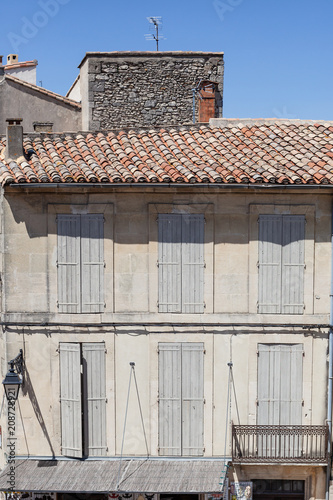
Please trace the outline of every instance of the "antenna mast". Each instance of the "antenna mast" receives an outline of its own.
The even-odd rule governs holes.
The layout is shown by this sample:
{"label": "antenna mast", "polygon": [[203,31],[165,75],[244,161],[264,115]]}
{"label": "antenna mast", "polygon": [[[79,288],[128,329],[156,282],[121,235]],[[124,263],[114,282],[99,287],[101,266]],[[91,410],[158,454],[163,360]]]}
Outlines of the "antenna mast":
{"label": "antenna mast", "polygon": [[146,40],[155,40],[156,42],[156,50],[159,51],[159,40],[165,39],[163,35],[159,35],[159,25],[163,24],[162,23],[162,19],[161,16],[149,16],[151,17],[147,17],[147,19],[152,26],[150,27],[156,32],[154,33],[146,34],[145,36]]}

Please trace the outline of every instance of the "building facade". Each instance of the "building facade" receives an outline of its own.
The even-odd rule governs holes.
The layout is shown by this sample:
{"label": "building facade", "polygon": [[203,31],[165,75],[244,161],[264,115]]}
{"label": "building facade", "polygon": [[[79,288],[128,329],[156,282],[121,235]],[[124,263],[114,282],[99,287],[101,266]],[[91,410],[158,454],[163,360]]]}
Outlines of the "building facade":
{"label": "building facade", "polygon": [[[24,380],[16,407],[14,491],[25,497],[44,494],[64,499],[92,495],[112,498],[193,500],[211,497],[234,500],[325,499],[327,475],[330,469],[327,427],[330,285],[333,126],[330,122],[254,121],[243,123],[223,121],[211,126],[180,127],[161,130],[77,134],[62,136],[25,136],[24,150],[35,150],[29,158],[8,159],[4,148],[1,158],[2,337],[2,376],[6,376],[7,364],[22,348],[24,360]],[[0,489],[8,492],[9,448],[7,401],[1,416],[2,434]]]}

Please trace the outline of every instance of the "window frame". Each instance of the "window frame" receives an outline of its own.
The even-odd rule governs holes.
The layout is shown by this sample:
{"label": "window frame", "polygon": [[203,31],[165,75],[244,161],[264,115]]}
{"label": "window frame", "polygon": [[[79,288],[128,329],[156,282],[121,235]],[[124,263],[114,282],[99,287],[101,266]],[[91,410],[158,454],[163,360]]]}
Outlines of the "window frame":
{"label": "window frame", "polygon": [[195,313],[173,312],[170,314],[186,314],[187,317],[193,314],[196,318],[200,314],[213,313],[214,309],[213,299],[214,275],[213,271],[214,267],[214,203],[150,203],[149,206],[149,311],[158,313],[159,320],[163,320],[163,315],[168,315],[171,313],[163,312],[159,312],[159,271],[158,264],[159,246],[158,235],[159,231],[158,226],[158,215],[163,214],[198,215],[203,215],[204,219],[204,246],[203,250],[204,256],[204,273],[203,296],[204,309],[202,313]]}
{"label": "window frame", "polygon": [[[95,203],[83,204],[72,202],[74,203],[52,203],[48,204],[48,224],[47,231],[48,237],[47,241],[48,247],[48,296],[49,312],[60,318],[63,322],[66,318],[70,321],[80,320],[80,315],[84,314],[86,320],[95,321],[101,313],[105,319],[105,314],[114,312],[113,267],[114,242],[113,227],[113,222],[114,208],[113,203]],[[105,306],[102,312],[96,313],[91,313],[87,312],[83,313],[72,313],[60,312],[57,306],[58,296],[58,284],[57,251],[58,240],[57,215],[92,215],[95,214],[100,214],[104,216],[104,260],[105,264],[104,271],[104,300]]]}
{"label": "window frame", "polygon": [[[315,213],[315,205],[310,204],[306,205],[288,204],[257,204],[249,204],[249,223],[250,227],[249,236],[249,283],[248,306],[249,313],[262,316],[265,321],[269,321],[269,317],[276,318],[276,316],[286,316],[293,317],[294,319],[303,317],[305,315],[314,314],[313,289],[314,291],[314,250],[315,246],[314,235]],[[259,256],[259,215],[305,215],[304,261],[304,288],[303,292],[304,308],[302,314],[270,313],[258,313],[259,291],[259,272],[258,268]]]}

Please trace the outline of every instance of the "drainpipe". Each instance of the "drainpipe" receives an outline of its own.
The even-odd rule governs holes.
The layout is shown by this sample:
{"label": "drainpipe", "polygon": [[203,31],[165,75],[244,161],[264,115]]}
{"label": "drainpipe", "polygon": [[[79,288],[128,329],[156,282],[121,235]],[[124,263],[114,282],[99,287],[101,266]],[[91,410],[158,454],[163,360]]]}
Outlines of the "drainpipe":
{"label": "drainpipe", "polygon": [[332,438],[332,404],[333,382],[333,204],[332,207],[331,232],[331,279],[330,302],[330,319],[329,342],[329,357],[328,380],[328,397],[327,412],[328,434],[328,447],[327,451],[328,455],[328,459],[326,479],[326,500],[330,499],[329,498],[330,477],[331,467]]}

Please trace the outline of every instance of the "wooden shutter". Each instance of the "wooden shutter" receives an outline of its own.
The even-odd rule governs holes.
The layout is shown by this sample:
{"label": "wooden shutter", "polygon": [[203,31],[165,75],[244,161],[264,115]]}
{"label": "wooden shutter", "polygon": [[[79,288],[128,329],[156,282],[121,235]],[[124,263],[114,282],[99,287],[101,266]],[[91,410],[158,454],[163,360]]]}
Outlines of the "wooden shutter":
{"label": "wooden shutter", "polygon": [[181,455],[181,360],[181,343],[161,343],[159,346],[159,454],[171,456],[176,455]]}
{"label": "wooden shutter", "polygon": [[204,349],[202,343],[182,343],[182,437],[182,455],[189,456],[193,455],[196,456],[203,454],[203,432],[204,410],[204,395],[203,384],[204,376],[203,369]]}
{"label": "wooden shutter", "polygon": [[291,216],[283,216],[283,236],[282,259],[282,313],[287,314],[302,314],[304,310],[304,301],[303,297],[304,285],[304,250],[305,228],[305,217],[301,215],[293,215]]}
{"label": "wooden shutter", "polygon": [[181,312],[181,215],[175,214],[160,214],[158,218],[159,238],[158,255],[159,277],[159,295],[158,304],[159,312]]}
{"label": "wooden shutter", "polygon": [[197,215],[182,215],[182,267],[181,271],[182,275],[182,313],[202,313],[204,310],[204,217],[201,213]]}
{"label": "wooden shutter", "polygon": [[67,456],[80,458],[82,455],[82,412],[81,403],[81,363],[80,344],[76,343],[60,343],[60,390],[61,412],[62,448],[62,454]]}
{"label": "wooden shutter", "polygon": [[59,312],[64,313],[76,313],[80,312],[80,218],[76,215],[57,215],[58,236],[57,245],[58,254],[57,258],[58,278],[58,302]]}
{"label": "wooden shutter", "polygon": [[83,313],[94,313],[103,312],[104,308],[104,255],[103,251],[104,243],[104,218],[102,214],[96,214],[94,215],[81,215],[81,278],[82,310]]}
{"label": "wooden shutter", "polygon": [[104,343],[82,343],[83,374],[83,385],[84,405],[83,412],[85,425],[84,426],[84,433],[85,455],[92,456],[102,456],[106,454],[106,391],[105,368],[105,347]]}
{"label": "wooden shutter", "polygon": [[259,218],[259,285],[258,313],[281,313],[281,269],[282,235],[282,216],[278,215],[261,215]]}
{"label": "wooden shutter", "polygon": [[259,344],[258,349],[258,425],[301,425],[302,421],[302,398],[303,348],[302,344]]}

